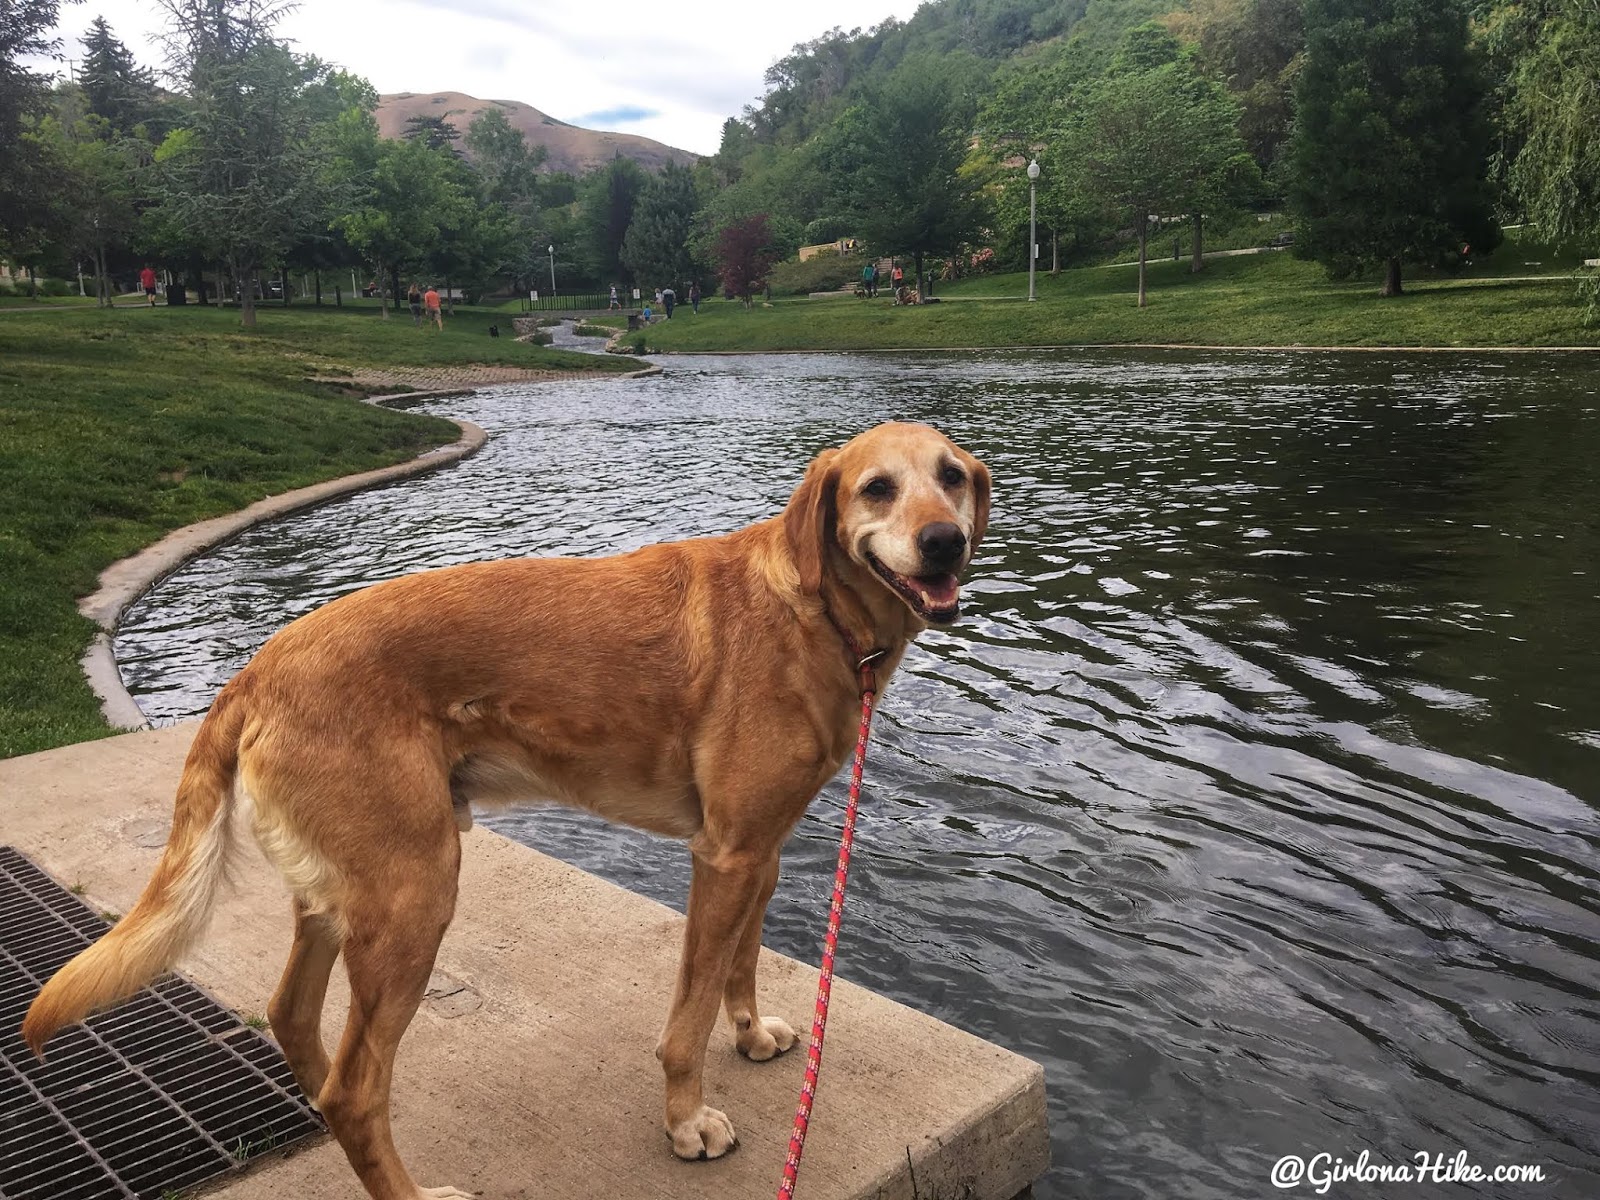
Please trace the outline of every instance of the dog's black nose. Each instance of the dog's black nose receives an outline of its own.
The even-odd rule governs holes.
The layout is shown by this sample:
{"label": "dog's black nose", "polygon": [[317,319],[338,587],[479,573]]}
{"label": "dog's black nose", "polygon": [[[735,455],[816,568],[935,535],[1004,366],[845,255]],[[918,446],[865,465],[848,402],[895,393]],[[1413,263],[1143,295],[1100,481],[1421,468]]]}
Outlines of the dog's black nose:
{"label": "dog's black nose", "polygon": [[967,545],[966,535],[951,522],[936,522],[924,527],[918,534],[918,545],[925,564],[932,569],[947,569],[959,561]]}

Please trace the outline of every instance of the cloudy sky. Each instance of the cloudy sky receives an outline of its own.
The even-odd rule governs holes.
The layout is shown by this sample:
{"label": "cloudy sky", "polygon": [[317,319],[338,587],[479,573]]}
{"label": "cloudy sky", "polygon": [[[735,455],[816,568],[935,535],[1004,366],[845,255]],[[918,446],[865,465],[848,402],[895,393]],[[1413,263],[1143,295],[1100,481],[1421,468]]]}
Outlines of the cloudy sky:
{"label": "cloudy sky", "polygon": [[[279,28],[300,52],[316,54],[368,78],[381,93],[457,90],[481,98],[523,101],[557,118],[587,127],[639,134],[706,155],[717,150],[722,122],[761,96],[765,69],[794,46],[838,26],[868,28],[891,16],[904,20],[913,15],[921,0],[817,0],[796,4],[767,0],[671,0],[607,5],[541,0],[304,0]],[[156,40],[164,18],[155,0],[67,0],[58,31],[67,59],[81,55],[78,39],[96,15],[103,16],[144,65],[159,66],[162,56]]]}

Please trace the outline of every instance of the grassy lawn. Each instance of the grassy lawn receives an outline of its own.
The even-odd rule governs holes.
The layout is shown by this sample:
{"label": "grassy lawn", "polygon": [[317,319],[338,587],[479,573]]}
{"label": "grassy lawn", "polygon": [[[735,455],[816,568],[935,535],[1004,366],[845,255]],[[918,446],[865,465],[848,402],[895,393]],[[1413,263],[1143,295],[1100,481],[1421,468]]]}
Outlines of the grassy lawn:
{"label": "grassy lawn", "polygon": [[1199,276],[1188,273],[1187,262],[1157,261],[1148,267],[1149,306],[1136,308],[1136,267],[1093,267],[1036,276],[1038,303],[1026,303],[1027,274],[991,275],[936,286],[940,304],[897,308],[886,298],[869,301],[852,297],[782,300],[750,311],[720,299],[702,304],[700,317],[682,312],[624,340],[638,351],[863,349],[1154,343],[1216,345],[1455,346],[1600,346],[1600,329],[1582,327],[1575,285],[1566,274],[1528,283],[1495,278],[1408,279],[1403,297],[1382,298],[1373,282],[1331,283],[1319,267],[1281,252],[1214,259]]}
{"label": "grassy lawn", "polygon": [[626,370],[635,364],[527,346],[486,333],[492,314],[466,312],[448,321],[443,334],[356,310],[264,309],[255,332],[238,330],[238,313],[198,308],[88,309],[64,312],[0,312],[0,758],[105,735],[109,732],[76,665],[95,628],[75,611],[74,599],[94,589],[99,570],[175,528],[316,481],[399,461],[458,436],[450,422],[365,405],[305,378],[334,370],[484,362]]}

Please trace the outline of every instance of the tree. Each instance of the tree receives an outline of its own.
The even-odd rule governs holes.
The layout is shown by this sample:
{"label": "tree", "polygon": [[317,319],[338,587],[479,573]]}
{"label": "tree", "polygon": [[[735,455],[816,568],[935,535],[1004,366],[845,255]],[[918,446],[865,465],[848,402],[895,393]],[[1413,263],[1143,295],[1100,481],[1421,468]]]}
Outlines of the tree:
{"label": "tree", "polygon": [[695,217],[699,206],[692,172],[686,167],[671,165],[649,183],[637,204],[620,253],[621,261],[628,267],[634,282],[642,285],[665,284],[680,285],[693,274],[690,245],[695,229]]}
{"label": "tree", "polygon": [[751,306],[753,292],[764,288],[771,267],[778,258],[771,244],[771,235],[766,214],[756,214],[725,226],[717,233],[715,255],[720,278],[727,291],[741,298],[746,308]]}
{"label": "tree", "polygon": [[45,147],[24,137],[27,119],[45,109],[48,99],[48,78],[23,68],[21,59],[54,55],[60,43],[49,35],[58,20],[59,0],[6,0],[0,4],[0,165],[0,247],[16,250],[24,244],[32,243],[47,217],[46,211],[50,190]]}
{"label": "tree", "polygon": [[[381,139],[370,113],[348,113],[342,119],[339,161],[351,199],[337,225],[355,249],[366,257],[385,286],[401,268],[420,268],[429,264],[442,245],[445,223],[466,221],[465,213],[476,205],[451,176],[452,159],[447,152],[432,151],[421,141]],[[386,289],[381,300],[381,315],[388,317],[390,295]]]}
{"label": "tree", "polygon": [[979,178],[964,170],[977,111],[970,84],[970,65],[956,56],[954,61],[925,58],[909,59],[862,102],[849,109],[831,129],[825,162],[838,183],[838,208],[854,217],[861,236],[876,253],[905,253],[913,256],[919,289],[925,289],[924,262],[929,255],[953,254],[980,230],[987,212]]}
{"label": "tree", "polygon": [[445,150],[454,156],[460,156],[455,144],[460,138],[460,132],[444,115],[420,114],[407,119],[403,136],[409,140],[420,141],[431,150]]}
{"label": "tree", "polygon": [[[1511,190],[1527,214],[1547,238],[1578,241],[1590,251],[1600,252],[1600,104],[1600,7],[1593,0],[1538,0],[1530,4],[1507,5],[1491,14],[1490,41],[1511,47],[1503,125],[1513,148],[1504,167]],[[1600,316],[1600,281],[1590,275],[1588,320]]]}
{"label": "tree", "polygon": [[1164,18],[1180,37],[1194,45],[1197,65],[1204,74],[1222,83],[1240,106],[1239,133],[1263,173],[1275,167],[1289,134],[1293,116],[1293,85],[1302,63],[1305,44],[1302,0],[1191,0],[1187,8]]}
{"label": "tree", "polygon": [[317,191],[326,178],[311,127],[313,112],[303,96],[310,69],[271,36],[274,25],[286,6],[268,0],[160,0],[170,17],[168,44],[174,72],[189,81],[190,111],[186,128],[168,137],[158,155],[164,187],[161,202],[170,228],[182,228],[207,255],[228,261],[240,291],[242,325],[255,326],[255,285],[260,267],[278,262],[308,224],[322,212]]}
{"label": "tree", "polygon": [[[1070,124],[1061,132],[1059,158],[1077,190],[1134,228],[1139,241],[1138,305],[1147,305],[1146,268],[1150,217],[1198,212],[1207,198],[1225,190],[1231,168],[1237,167],[1243,148],[1232,123],[1234,110],[1211,89],[1204,87],[1184,62],[1171,62],[1157,69],[1104,77],[1080,90]],[[1199,221],[1195,223],[1198,253]]]}
{"label": "tree", "polygon": [[149,117],[155,108],[155,88],[152,73],[139,67],[125,45],[116,37],[103,17],[96,17],[81,41],[84,48],[84,58],[77,76],[90,112],[106,121],[114,130],[130,132]]}
{"label": "tree", "polygon": [[1485,86],[1468,38],[1466,13],[1457,0],[1306,0],[1307,53],[1295,90],[1297,118],[1286,159],[1289,204],[1296,217],[1297,253],[1321,261],[1333,277],[1349,277],[1381,264],[1384,269],[1383,296],[1401,294],[1403,262],[1450,262],[1464,242],[1483,252],[1500,242],[1486,182],[1487,126],[1484,116]]}
{"label": "tree", "polygon": [[143,173],[150,161],[151,146],[139,139],[120,133],[103,117],[83,112],[76,102],[78,92],[64,93],[61,113],[42,119],[35,136],[52,142],[54,223],[58,242],[75,255],[87,257],[93,265],[98,306],[108,307],[113,303],[108,259],[113,250],[126,248],[138,223],[138,200]]}
{"label": "tree", "polygon": [[578,198],[578,233],[587,261],[587,272],[594,281],[601,283],[626,277],[621,258],[621,250],[639,198],[645,188],[647,177],[642,168],[631,159],[617,158],[606,166],[593,172],[582,181]]}

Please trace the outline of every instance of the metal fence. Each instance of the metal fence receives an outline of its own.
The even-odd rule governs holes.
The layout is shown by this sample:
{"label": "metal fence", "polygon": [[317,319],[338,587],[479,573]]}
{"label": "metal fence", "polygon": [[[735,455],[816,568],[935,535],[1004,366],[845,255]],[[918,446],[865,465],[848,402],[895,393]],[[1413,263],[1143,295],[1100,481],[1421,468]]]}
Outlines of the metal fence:
{"label": "metal fence", "polygon": [[[606,310],[610,303],[609,293],[583,294],[579,293],[548,295],[540,293],[536,299],[523,299],[525,311],[536,312],[583,311]],[[619,298],[625,308],[630,305],[629,293],[619,292]]]}

